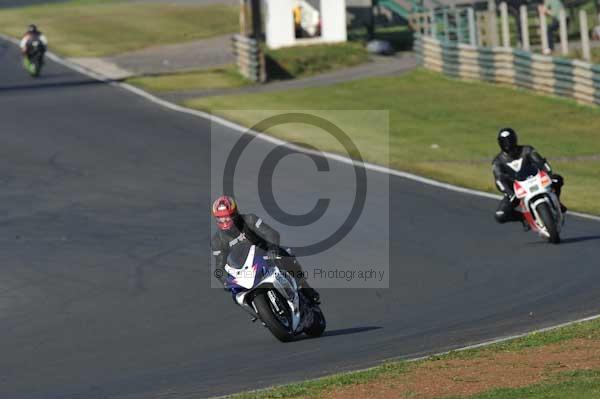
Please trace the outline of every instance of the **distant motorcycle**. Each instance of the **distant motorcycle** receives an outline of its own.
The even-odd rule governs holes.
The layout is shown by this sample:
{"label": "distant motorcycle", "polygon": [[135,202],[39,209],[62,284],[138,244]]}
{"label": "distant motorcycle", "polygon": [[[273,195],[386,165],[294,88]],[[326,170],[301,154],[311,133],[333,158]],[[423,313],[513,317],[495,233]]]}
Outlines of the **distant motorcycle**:
{"label": "distant motorcycle", "polygon": [[26,53],[23,58],[23,65],[28,72],[32,77],[37,77],[40,75],[42,68],[44,64],[44,57],[46,50],[46,46],[38,39],[34,39],[27,45],[27,49]]}
{"label": "distant motorcycle", "polygon": [[517,173],[517,177],[513,185],[516,197],[520,200],[520,205],[516,210],[522,213],[524,218],[533,231],[544,237],[550,242],[556,244],[560,243],[560,233],[565,221],[565,217],[562,212],[558,198],[552,187],[552,181],[549,175],[544,171],[539,169],[531,163],[523,165],[521,160],[520,168]]}
{"label": "distant motorcycle", "polygon": [[234,247],[229,255],[225,270],[227,274],[225,284],[225,288],[231,291],[237,304],[253,316],[253,321],[260,319],[265,327],[278,339],[283,342],[291,341],[297,336],[303,334],[313,337],[319,337],[324,331],[327,324],[319,306],[313,304],[307,300],[298,288],[296,280],[284,270],[277,267],[278,260],[270,259],[265,251],[254,245],[240,245]]}

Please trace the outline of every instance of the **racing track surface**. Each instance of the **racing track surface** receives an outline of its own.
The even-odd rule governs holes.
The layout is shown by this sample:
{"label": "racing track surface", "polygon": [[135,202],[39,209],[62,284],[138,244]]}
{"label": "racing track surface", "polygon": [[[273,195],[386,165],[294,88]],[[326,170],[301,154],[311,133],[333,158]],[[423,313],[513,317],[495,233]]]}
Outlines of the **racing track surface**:
{"label": "racing track surface", "polygon": [[[365,367],[392,357],[412,357],[596,314],[600,308],[599,282],[600,223],[570,217],[561,246],[548,246],[516,226],[498,226],[492,221],[496,201],[442,190],[401,178],[391,177],[391,289],[322,289],[323,308],[328,320],[328,336],[282,345],[233,304],[223,291],[208,288],[209,230],[209,123],[199,118],[170,111],[122,89],[94,81],[50,62],[41,80],[31,80],[20,68],[15,49],[1,42],[0,55],[0,397],[14,399],[179,398],[191,393],[206,397]],[[289,190],[277,194],[278,201],[301,210],[314,204],[314,197],[299,195],[307,179],[295,172],[307,161],[300,156],[289,158],[277,171],[288,178]],[[352,256],[378,244],[378,226],[358,226],[371,241],[357,240],[343,256]],[[235,140],[238,134],[222,127],[221,141]],[[386,176],[368,172],[372,182]],[[241,198],[248,209],[256,199]],[[346,186],[334,187],[345,195]]]}

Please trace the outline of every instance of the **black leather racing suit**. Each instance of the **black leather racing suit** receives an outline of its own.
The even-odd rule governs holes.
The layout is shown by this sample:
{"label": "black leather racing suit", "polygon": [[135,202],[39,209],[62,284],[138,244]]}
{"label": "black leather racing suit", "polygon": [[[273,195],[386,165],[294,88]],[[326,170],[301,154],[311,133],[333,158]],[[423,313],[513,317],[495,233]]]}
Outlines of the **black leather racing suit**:
{"label": "black leather racing suit", "polygon": [[531,146],[518,146],[516,150],[510,154],[503,152],[497,155],[493,161],[493,172],[497,188],[505,195],[501,201],[495,214],[496,219],[499,223],[503,223],[511,221],[522,221],[522,214],[518,212],[515,209],[519,202],[514,193],[513,186],[516,176],[518,170],[513,169],[510,164],[519,159],[523,159],[523,162],[532,162],[541,170],[547,171],[552,180],[554,190],[559,198],[564,182],[562,176],[553,173],[551,168],[547,161]]}
{"label": "black leather racing suit", "polygon": [[313,290],[306,281],[300,265],[295,257],[279,246],[280,237],[278,232],[271,227],[264,223],[262,219],[253,214],[241,214],[233,218],[235,224],[228,230],[220,230],[213,236],[211,244],[213,256],[215,257],[216,269],[221,271],[215,275],[223,276],[220,280],[224,282],[226,274],[224,267],[227,262],[227,258],[232,247],[243,242],[249,242],[264,250],[276,254],[282,258],[277,265],[287,271],[295,277],[301,288],[309,290],[310,297],[314,296]]}

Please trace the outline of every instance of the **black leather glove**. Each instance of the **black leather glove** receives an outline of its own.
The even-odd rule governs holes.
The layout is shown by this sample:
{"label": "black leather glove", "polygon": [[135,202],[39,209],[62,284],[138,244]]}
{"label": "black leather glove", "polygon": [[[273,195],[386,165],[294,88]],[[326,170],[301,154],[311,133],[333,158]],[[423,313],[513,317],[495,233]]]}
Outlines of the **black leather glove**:
{"label": "black leather glove", "polygon": [[520,204],[520,199],[517,198],[515,194],[509,195],[511,194],[506,194],[506,196],[509,200],[514,208],[515,207]]}

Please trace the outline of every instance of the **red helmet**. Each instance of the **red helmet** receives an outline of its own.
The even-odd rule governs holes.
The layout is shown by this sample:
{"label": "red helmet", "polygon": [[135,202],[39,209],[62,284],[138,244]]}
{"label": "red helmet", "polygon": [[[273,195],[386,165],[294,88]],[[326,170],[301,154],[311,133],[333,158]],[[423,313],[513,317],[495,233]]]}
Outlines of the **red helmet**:
{"label": "red helmet", "polygon": [[217,225],[219,229],[223,230],[227,230],[231,228],[233,224],[233,219],[238,213],[236,201],[231,197],[225,195],[221,196],[215,200],[212,206],[212,213],[216,220]]}

